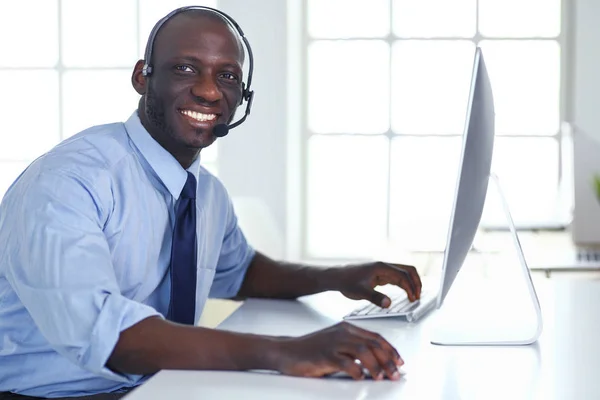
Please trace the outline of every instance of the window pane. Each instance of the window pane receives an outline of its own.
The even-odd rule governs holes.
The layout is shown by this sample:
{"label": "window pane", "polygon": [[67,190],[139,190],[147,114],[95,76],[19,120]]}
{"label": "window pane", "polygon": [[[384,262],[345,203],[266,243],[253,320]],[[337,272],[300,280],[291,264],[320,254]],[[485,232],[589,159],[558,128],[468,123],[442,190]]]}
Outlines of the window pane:
{"label": "window pane", "polygon": [[474,37],[476,30],[476,0],[393,0],[393,28],[396,35],[403,37]]}
{"label": "window pane", "polygon": [[[511,213],[516,222],[546,221],[551,217],[556,216],[558,200],[558,171],[559,161],[558,141],[553,138],[518,138],[502,137],[495,140],[492,170],[500,178],[502,190],[508,201]],[[500,201],[494,187],[490,183],[482,223],[489,223],[506,225],[506,221]]]}
{"label": "window pane", "polygon": [[9,187],[19,175],[29,164],[25,162],[16,162],[0,161],[0,200],[2,199],[5,193]]}
{"label": "window pane", "polygon": [[93,0],[62,0],[62,45],[63,63],[69,67],[76,67],[120,66],[132,68],[137,59],[136,54],[137,35],[136,28],[136,0],[105,0],[101,2]]}
{"label": "window pane", "polygon": [[[70,71],[65,73],[63,83],[63,138],[68,137],[93,125],[124,121],[132,114],[137,107],[139,96],[131,86],[131,71],[110,70],[108,71]],[[90,96],[90,88],[93,88],[93,96]]]}
{"label": "window pane", "polygon": [[494,95],[496,114],[496,132],[500,134],[518,135],[523,134],[538,134],[542,135],[555,134],[559,131],[560,81],[560,51],[558,43],[554,41],[494,41],[489,40],[481,42],[481,46],[489,73]]}
{"label": "window pane", "polygon": [[307,235],[306,242],[310,256],[333,257],[371,257],[384,243],[386,232],[388,165],[388,140],[384,137],[321,136],[317,135],[310,139],[308,148]]}
{"label": "window pane", "polygon": [[0,119],[2,123],[0,153],[0,159],[7,160],[24,160],[31,161],[59,142],[58,72],[51,70],[39,70],[37,71],[0,71],[0,87],[2,91],[0,98]]}
{"label": "window pane", "polygon": [[554,37],[560,35],[561,23],[561,0],[479,0],[479,27],[481,34],[486,36],[521,37]]}
{"label": "window pane", "polygon": [[[145,47],[151,31],[156,23],[170,12],[180,7],[194,5],[216,7],[217,0],[203,0],[195,1],[191,4],[189,0],[139,0],[139,51],[139,58],[144,58]],[[232,14],[231,16],[235,18]]]}
{"label": "window pane", "polygon": [[348,132],[365,133],[381,133],[387,131],[389,123],[389,45],[382,41],[344,41],[338,42],[320,41],[312,44],[309,48],[308,95],[309,126],[316,133],[344,133]]}
{"label": "window pane", "polygon": [[370,37],[381,37],[389,34],[389,0],[370,0],[367,5],[363,0],[308,0],[308,26],[309,34],[314,37],[327,38]]}
{"label": "window pane", "polygon": [[392,140],[390,202],[390,231],[391,241],[407,249],[420,249],[445,243],[448,225],[456,184],[462,139],[461,137],[405,137]]}
{"label": "window pane", "polygon": [[392,127],[395,132],[408,134],[462,134],[469,91],[475,48],[471,41],[399,41],[394,44],[392,60]]}
{"label": "window pane", "polygon": [[56,0],[33,0],[29,1],[0,1],[0,15],[4,16],[0,25],[0,51],[0,66],[19,67],[54,67],[58,60],[58,4]]}

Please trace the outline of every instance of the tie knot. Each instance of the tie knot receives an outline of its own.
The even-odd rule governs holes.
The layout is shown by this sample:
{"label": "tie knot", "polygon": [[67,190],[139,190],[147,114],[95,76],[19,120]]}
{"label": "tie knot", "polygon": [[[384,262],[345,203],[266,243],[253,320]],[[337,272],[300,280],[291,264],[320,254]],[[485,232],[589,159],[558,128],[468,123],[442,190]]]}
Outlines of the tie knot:
{"label": "tie knot", "polygon": [[196,198],[196,180],[193,174],[188,171],[187,172],[187,179],[180,196],[184,198]]}

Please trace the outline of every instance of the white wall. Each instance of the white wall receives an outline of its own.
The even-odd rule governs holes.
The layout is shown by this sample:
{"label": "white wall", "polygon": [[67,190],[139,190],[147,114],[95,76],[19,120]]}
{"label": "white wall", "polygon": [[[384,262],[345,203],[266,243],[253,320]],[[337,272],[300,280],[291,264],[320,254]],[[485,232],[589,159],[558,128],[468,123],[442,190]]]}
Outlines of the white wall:
{"label": "white wall", "polygon": [[[255,70],[252,87],[255,91],[255,99],[251,114],[245,123],[232,130],[227,137],[219,139],[219,175],[234,198],[242,227],[253,244],[274,257],[284,256],[289,217],[298,213],[288,213],[286,180],[290,164],[288,160],[288,110],[289,102],[287,61],[288,53],[287,15],[288,3],[283,0],[219,0],[219,8],[237,21],[250,42],[255,57]],[[261,233],[268,235],[273,240],[256,237]]]}

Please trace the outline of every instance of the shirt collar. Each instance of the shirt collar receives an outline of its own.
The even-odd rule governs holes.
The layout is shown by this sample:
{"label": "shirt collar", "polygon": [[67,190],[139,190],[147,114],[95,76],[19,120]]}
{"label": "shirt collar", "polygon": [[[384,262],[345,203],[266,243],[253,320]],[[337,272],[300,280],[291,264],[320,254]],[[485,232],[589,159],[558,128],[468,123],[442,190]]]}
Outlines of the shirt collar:
{"label": "shirt collar", "polygon": [[[178,200],[187,179],[187,173],[173,156],[157,142],[152,137],[144,127],[139,118],[137,111],[134,111],[125,124],[126,131],[136,147],[174,198]],[[198,179],[199,172],[200,154],[187,170],[190,172]]]}

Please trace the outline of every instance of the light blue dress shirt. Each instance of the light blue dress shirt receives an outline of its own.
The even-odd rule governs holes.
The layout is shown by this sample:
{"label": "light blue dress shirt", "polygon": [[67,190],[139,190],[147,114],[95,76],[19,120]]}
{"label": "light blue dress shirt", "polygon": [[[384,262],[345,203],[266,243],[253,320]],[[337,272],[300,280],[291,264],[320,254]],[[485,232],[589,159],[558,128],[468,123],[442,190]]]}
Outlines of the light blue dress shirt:
{"label": "light blue dress shirt", "polygon": [[[169,268],[174,210],[187,175],[178,162],[147,133],[135,112],[126,122],[92,127],[63,142],[31,164],[8,190],[0,206],[0,391],[10,391],[26,395],[49,397],[77,396],[114,391],[141,383],[147,376],[117,374],[104,367],[122,331],[150,316],[166,316],[170,299],[170,281]],[[255,254],[239,228],[230,197],[221,182],[202,167],[198,160],[188,169],[197,177],[197,291],[195,309],[197,322],[207,297],[231,297],[237,294],[248,266]]]}

